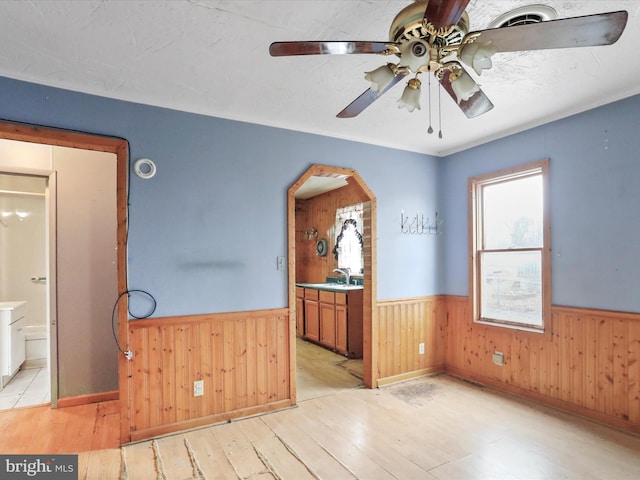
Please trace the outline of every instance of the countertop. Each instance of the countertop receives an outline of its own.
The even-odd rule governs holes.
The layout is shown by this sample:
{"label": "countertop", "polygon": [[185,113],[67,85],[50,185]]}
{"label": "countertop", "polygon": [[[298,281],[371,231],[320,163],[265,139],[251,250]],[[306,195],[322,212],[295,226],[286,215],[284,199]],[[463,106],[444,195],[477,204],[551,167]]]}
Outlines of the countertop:
{"label": "countertop", "polygon": [[296,283],[296,287],[310,288],[314,289],[332,291],[336,292],[356,290],[362,290],[364,286],[360,285],[350,285],[335,283]]}

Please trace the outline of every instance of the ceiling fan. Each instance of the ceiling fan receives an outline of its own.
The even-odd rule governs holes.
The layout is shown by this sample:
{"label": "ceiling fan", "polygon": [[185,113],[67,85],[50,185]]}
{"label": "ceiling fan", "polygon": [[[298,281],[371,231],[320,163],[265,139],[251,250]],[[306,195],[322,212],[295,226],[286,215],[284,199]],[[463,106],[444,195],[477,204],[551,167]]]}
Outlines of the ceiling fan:
{"label": "ceiling fan", "polygon": [[487,112],[493,108],[492,103],[463,65],[470,67],[479,76],[482,71],[492,67],[492,56],[499,52],[610,45],[617,41],[626,26],[628,15],[626,10],[469,32],[469,18],[465,10],[471,0],[416,0],[397,14],[391,24],[388,41],[293,41],[272,43],[269,50],[272,56],[322,55],[327,54],[375,54],[400,57],[397,63],[388,63],[364,75],[372,86],[336,115],[340,118],[355,117],[402,79],[411,75],[398,104],[412,111],[420,106],[419,101],[421,83],[417,76],[422,73],[432,74],[469,119]]}

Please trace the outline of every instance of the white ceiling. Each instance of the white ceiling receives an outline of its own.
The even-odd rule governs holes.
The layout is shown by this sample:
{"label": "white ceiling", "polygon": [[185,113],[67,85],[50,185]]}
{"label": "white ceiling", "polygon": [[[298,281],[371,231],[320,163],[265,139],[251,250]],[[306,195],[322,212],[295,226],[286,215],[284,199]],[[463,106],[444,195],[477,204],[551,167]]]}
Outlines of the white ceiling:
{"label": "white ceiling", "polygon": [[494,67],[477,80],[496,108],[476,119],[467,119],[443,91],[441,112],[443,139],[438,139],[438,93],[434,83],[431,117],[435,133],[428,136],[429,112],[425,82],[423,78],[422,110],[411,113],[396,107],[403,86],[398,85],[354,119],[339,119],[334,116],[369,86],[362,75],[388,60],[375,55],[336,55],[272,58],[267,51],[272,41],[299,40],[388,40],[388,30],[393,17],[411,0],[174,0],[166,1],[20,0],[0,2],[0,75],[9,77],[118,99],[341,138],[442,156],[632,95],[640,93],[640,62],[637,55],[640,42],[640,3],[636,0],[471,0],[468,9],[472,31],[486,28],[493,19],[517,7],[539,2],[553,7],[561,18],[625,9],[629,12],[629,22],[619,41],[611,46],[494,55]]}

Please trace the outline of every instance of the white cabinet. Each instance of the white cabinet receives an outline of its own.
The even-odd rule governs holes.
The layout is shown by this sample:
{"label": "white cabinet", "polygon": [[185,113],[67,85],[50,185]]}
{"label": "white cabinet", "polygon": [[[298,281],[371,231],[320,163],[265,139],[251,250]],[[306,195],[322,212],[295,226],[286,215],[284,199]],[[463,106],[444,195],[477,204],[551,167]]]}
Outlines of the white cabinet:
{"label": "white cabinet", "polygon": [[1,377],[0,387],[4,387],[25,361],[26,348],[25,339],[25,320],[26,302],[0,302],[0,379]]}

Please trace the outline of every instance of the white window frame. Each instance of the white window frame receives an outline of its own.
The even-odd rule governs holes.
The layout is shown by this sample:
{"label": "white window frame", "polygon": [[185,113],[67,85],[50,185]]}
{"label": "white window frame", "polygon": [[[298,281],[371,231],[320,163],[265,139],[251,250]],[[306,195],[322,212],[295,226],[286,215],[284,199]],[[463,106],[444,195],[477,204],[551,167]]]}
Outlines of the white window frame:
{"label": "white window frame", "polygon": [[[549,183],[549,160],[545,159],[540,161],[534,162],[503,170],[469,178],[469,233],[470,263],[469,268],[471,309],[474,322],[494,326],[542,333],[551,332],[551,269]],[[481,308],[482,278],[481,266],[482,254],[496,252],[512,252],[516,253],[536,251],[540,251],[541,261],[541,300],[542,326],[528,325],[517,320],[509,321],[481,317]],[[483,187],[502,182],[524,178],[531,175],[541,175],[543,187],[543,233],[543,243],[541,248],[518,248],[497,250],[485,249],[483,238],[483,210],[482,195]]]}

